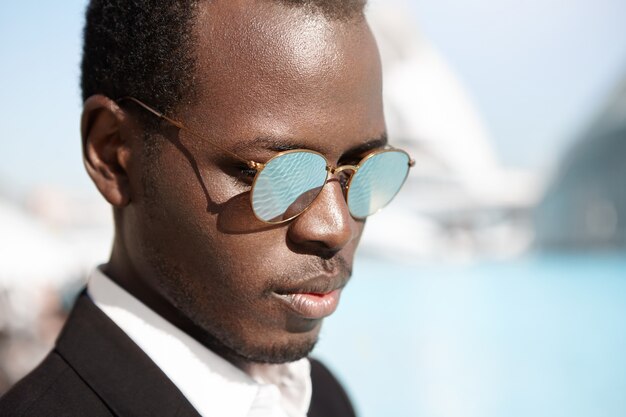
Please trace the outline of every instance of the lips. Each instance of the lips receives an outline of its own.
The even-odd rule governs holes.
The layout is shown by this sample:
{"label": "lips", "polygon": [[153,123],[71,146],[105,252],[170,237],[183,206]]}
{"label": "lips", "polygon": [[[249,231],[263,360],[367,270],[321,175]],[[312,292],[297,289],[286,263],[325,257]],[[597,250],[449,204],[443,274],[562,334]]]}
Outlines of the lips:
{"label": "lips", "polygon": [[308,319],[321,319],[330,315],[335,311],[338,305],[342,289],[345,285],[348,278],[348,273],[345,278],[336,275],[332,277],[325,276],[306,281],[301,284],[292,287],[275,290],[273,294],[276,298],[291,310],[301,317]]}
{"label": "lips", "polygon": [[300,293],[282,294],[274,293],[277,298],[283,302],[297,314],[304,318],[311,319],[321,319],[330,315],[335,311],[338,305],[341,292],[340,288],[327,293]]}

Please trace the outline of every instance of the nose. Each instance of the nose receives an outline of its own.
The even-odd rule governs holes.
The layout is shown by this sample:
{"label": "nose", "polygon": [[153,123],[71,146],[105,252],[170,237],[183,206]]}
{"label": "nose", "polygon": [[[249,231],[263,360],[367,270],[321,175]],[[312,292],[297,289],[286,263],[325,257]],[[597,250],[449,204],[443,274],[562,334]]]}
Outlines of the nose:
{"label": "nose", "polygon": [[341,185],[337,179],[331,178],[311,205],[306,211],[297,217],[290,223],[287,234],[289,240],[301,250],[305,252],[325,257],[331,257],[359,235],[361,228],[360,223],[350,215]]}

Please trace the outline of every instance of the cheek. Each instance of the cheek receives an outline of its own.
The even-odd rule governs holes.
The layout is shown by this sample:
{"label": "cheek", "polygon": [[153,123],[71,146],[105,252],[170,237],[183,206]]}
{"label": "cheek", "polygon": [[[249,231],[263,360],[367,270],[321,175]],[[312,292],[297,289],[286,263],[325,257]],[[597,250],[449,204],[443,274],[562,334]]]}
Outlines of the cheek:
{"label": "cheek", "polygon": [[192,260],[204,258],[206,263],[214,264],[215,256],[211,253],[216,234],[216,216],[207,208],[222,194],[219,189],[209,190],[194,164],[179,151],[170,149],[172,145],[164,145],[161,154],[149,161],[145,161],[141,174],[131,178],[133,187],[137,192],[124,214],[124,224],[129,225],[124,231],[125,238],[132,243],[129,252],[134,249],[133,257],[149,261],[159,261],[167,267],[185,272],[187,268],[193,264]]}
{"label": "cheek", "polygon": [[[267,283],[267,279],[273,267],[269,259],[279,259],[283,254],[277,251],[280,242],[284,243],[284,231],[275,229],[255,232],[253,228],[259,225],[251,212],[248,193],[235,186],[233,180],[220,173],[203,172],[200,181],[199,176],[188,164],[183,166],[170,163],[175,168],[167,175],[146,178],[146,192],[141,201],[135,204],[134,217],[139,226],[131,238],[142,247],[141,257],[148,263],[159,262],[161,271],[154,271],[159,275],[169,275],[160,280],[174,279],[178,284],[192,288],[195,293],[228,293],[237,292],[242,297],[248,296],[252,290],[261,291]],[[203,178],[216,178],[212,182]]]}

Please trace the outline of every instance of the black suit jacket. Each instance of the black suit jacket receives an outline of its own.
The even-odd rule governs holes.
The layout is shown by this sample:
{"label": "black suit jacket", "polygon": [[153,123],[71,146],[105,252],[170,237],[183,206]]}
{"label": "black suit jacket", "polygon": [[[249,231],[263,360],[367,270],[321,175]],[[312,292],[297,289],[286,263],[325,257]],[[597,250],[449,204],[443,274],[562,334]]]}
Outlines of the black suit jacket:
{"label": "black suit jacket", "polygon": [[[0,416],[75,417],[145,416],[198,417],[198,413],[176,387],[146,354],[83,293],[78,299],[56,343],[55,347],[37,368],[19,382],[0,399]],[[328,370],[317,361],[311,359],[313,391],[312,401],[308,417],[348,417],[355,415],[346,393]]]}

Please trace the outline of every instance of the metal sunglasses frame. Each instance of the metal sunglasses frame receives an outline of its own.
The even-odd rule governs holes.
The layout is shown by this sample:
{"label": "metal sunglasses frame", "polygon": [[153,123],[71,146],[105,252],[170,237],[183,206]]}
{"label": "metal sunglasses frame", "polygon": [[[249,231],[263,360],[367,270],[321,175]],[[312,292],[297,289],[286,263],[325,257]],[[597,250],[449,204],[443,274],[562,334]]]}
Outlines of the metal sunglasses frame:
{"label": "metal sunglasses frame", "polygon": [[[406,179],[410,170],[415,164],[415,162],[406,151],[398,149],[388,146],[382,149],[374,150],[366,155],[355,165],[347,165],[335,166],[331,165],[325,155],[313,150],[305,149],[295,149],[279,152],[264,163],[246,159],[227,149],[202,135],[197,133],[190,129],[182,122],[171,118],[132,96],[127,96],[114,100],[118,103],[125,101],[131,101],[161,119],[186,132],[197,139],[209,142],[210,144],[243,162],[251,169],[256,171],[251,187],[250,196],[250,206],[256,218],[265,223],[274,225],[284,223],[294,219],[308,210],[312,205],[328,182],[331,176],[346,171],[353,171],[349,179],[344,188],[346,203],[349,209],[348,201],[351,183],[359,169],[371,158],[382,153],[393,152],[398,152],[403,153],[407,156],[408,162],[408,168],[401,185],[396,193],[400,190]],[[252,199],[256,182],[264,168],[272,161],[284,155],[297,152],[304,152],[316,154],[323,158],[326,163],[326,177],[318,193],[304,209],[291,217],[277,221],[270,221],[260,218],[255,211]],[[350,211],[351,217],[361,220],[374,214],[386,206],[382,206],[374,212],[362,217],[356,216]],[[395,198],[395,194],[389,201],[390,202]]]}

